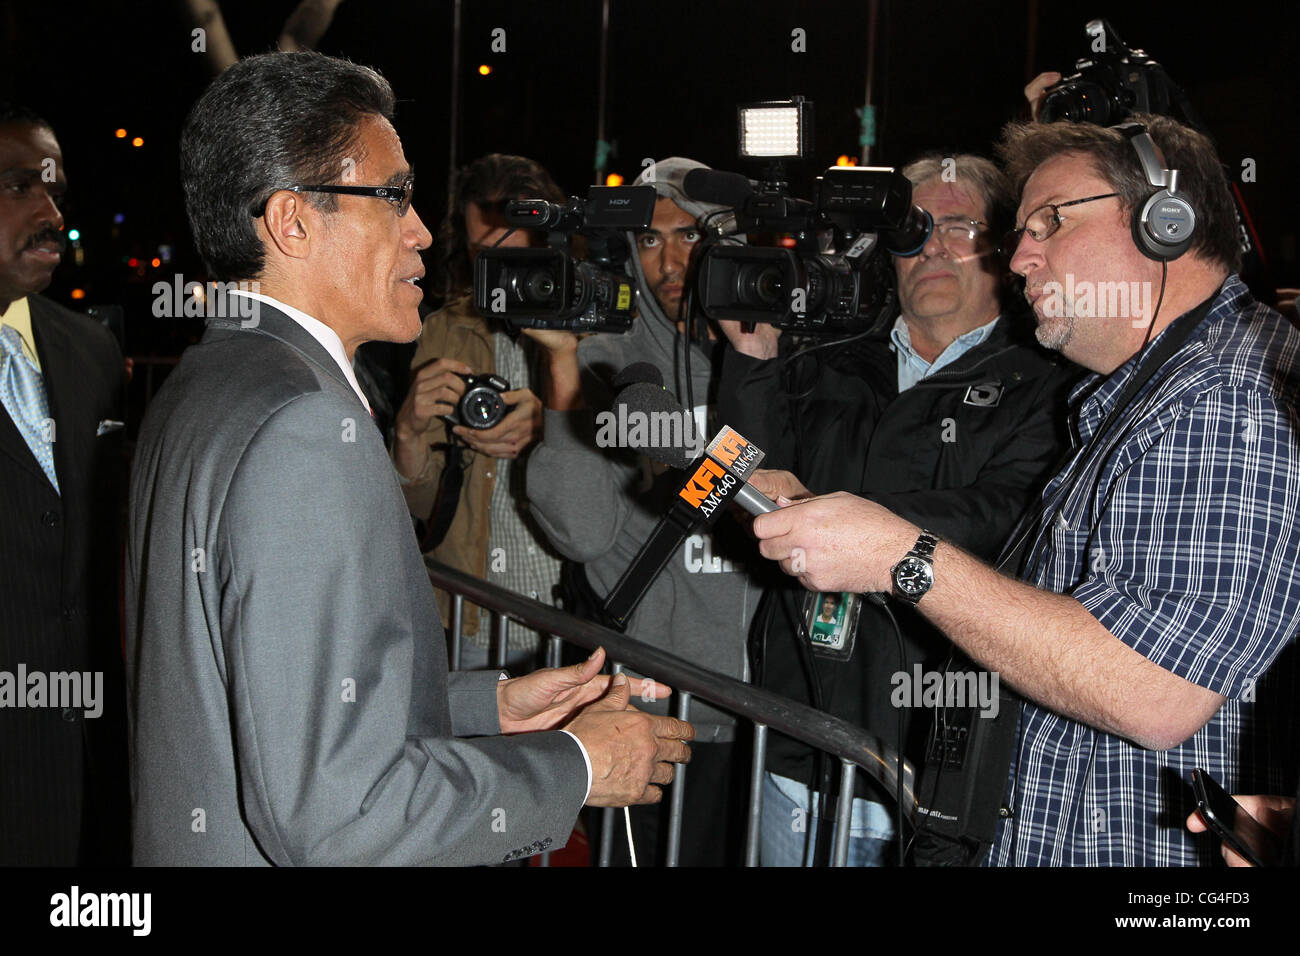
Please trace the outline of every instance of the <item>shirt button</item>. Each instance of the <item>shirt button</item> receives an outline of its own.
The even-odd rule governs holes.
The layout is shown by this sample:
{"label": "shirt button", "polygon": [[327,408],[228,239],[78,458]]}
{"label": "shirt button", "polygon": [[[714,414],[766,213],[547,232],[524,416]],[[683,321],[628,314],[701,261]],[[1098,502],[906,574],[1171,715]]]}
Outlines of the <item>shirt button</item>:
{"label": "shirt button", "polygon": [[76,711],[72,708],[63,708],[61,712],[62,719],[67,722],[75,722],[76,718]]}
{"label": "shirt button", "polygon": [[1070,526],[1063,514],[1058,512],[1056,519],[1057,527],[1061,530],[1066,531],[1070,530]]}
{"label": "shirt button", "polygon": [[530,597],[534,600],[538,598],[538,592],[535,590],[530,590]]}
{"label": "shirt button", "polygon": [[62,610],[62,617],[66,620],[71,620],[75,618],[76,614],[76,609],[73,607],[64,607]]}
{"label": "shirt button", "polygon": [[491,472],[488,472],[484,474],[486,478],[491,479],[493,476]]}
{"label": "shirt button", "polygon": [[59,519],[58,514],[52,510],[48,510],[42,514],[41,520],[44,525],[48,527],[53,527],[57,526]]}

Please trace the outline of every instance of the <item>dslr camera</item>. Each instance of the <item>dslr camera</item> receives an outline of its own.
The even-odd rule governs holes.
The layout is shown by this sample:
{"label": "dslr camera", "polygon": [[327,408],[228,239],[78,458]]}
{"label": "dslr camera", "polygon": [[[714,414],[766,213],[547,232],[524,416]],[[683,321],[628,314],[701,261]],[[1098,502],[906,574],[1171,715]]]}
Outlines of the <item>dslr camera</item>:
{"label": "dslr camera", "polygon": [[450,426],[460,425],[479,430],[492,428],[499,423],[513,406],[506,405],[502,395],[511,389],[507,381],[494,374],[465,375],[458,375],[466,382],[466,389],[452,414],[443,416]]}
{"label": "dslr camera", "polygon": [[[523,200],[508,202],[503,216],[510,227],[544,231],[548,235],[546,248],[493,248],[480,251],[475,263],[474,306],[481,316],[501,319],[510,328],[558,329],[579,332],[624,332],[630,329],[635,308],[635,287],[623,268],[632,250],[625,234],[650,228],[657,194],[652,186],[592,187],[585,200],[574,197],[563,205],[541,200]],[[584,237],[587,256],[581,260],[574,257],[574,236]]]}
{"label": "dslr camera", "polygon": [[1075,64],[1076,72],[1048,89],[1039,112],[1041,122],[1065,120],[1111,126],[1121,123],[1132,112],[1173,115],[1171,107],[1177,105],[1186,112],[1188,108],[1183,92],[1168,76],[1162,66],[1141,50],[1128,47],[1106,19],[1088,21],[1085,30],[1091,41],[1092,56],[1078,59]]}

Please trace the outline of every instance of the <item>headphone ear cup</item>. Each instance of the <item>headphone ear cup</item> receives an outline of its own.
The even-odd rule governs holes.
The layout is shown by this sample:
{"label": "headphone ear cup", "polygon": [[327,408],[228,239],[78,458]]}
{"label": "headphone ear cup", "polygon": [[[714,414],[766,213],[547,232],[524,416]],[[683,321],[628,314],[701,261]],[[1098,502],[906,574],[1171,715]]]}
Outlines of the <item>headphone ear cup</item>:
{"label": "headphone ear cup", "polygon": [[1170,261],[1180,257],[1189,247],[1195,234],[1196,216],[1192,206],[1180,197],[1172,195],[1166,190],[1159,190],[1133,213],[1132,230],[1135,243],[1146,256],[1158,261]]}

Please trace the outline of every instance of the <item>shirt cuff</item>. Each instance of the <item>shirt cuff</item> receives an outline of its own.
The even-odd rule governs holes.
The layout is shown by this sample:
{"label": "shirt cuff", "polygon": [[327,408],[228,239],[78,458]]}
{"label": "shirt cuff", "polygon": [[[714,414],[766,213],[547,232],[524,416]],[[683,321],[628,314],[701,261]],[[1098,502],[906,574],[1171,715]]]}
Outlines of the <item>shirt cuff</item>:
{"label": "shirt cuff", "polygon": [[587,783],[583,802],[584,806],[590,794],[592,783],[592,770],[589,757],[584,745],[581,742],[574,734],[566,730],[562,730],[560,732],[566,734],[576,742],[582,754],[586,770],[586,775]]}

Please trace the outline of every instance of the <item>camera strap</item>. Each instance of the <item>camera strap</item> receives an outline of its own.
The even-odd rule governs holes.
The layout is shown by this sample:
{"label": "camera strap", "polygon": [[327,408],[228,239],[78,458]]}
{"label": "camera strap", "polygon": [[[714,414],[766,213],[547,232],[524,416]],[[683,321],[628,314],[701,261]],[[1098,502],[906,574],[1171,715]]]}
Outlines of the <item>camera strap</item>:
{"label": "camera strap", "polygon": [[441,474],[432,512],[420,545],[422,553],[427,553],[438,547],[445,538],[459,506],[464,476],[464,463],[460,443],[453,438],[448,443],[432,447],[432,451],[443,450],[446,456],[446,462]]}

